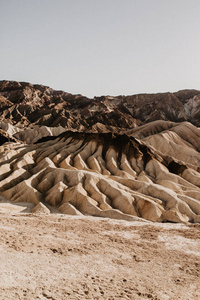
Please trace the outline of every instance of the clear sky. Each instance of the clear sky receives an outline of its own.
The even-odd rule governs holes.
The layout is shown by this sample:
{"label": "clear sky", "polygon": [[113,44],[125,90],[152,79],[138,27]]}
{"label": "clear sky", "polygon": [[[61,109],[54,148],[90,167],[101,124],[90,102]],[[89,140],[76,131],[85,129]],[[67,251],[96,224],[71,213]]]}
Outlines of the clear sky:
{"label": "clear sky", "polygon": [[147,93],[173,91],[190,88],[200,89],[200,0],[0,0],[0,79],[24,81],[46,85],[75,94],[79,93],[90,97],[101,95],[125,95],[139,93]]}

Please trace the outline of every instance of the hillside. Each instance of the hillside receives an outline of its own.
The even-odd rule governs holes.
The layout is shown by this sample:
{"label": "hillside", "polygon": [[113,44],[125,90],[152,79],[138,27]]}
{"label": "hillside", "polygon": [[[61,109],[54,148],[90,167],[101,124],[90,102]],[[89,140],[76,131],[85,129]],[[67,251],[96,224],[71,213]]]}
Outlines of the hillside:
{"label": "hillside", "polygon": [[66,214],[87,215],[129,220],[145,219],[151,221],[163,222],[167,221],[176,222],[200,222],[200,131],[198,127],[200,123],[200,91],[186,90],[173,93],[111,97],[107,96],[97,97],[91,99],[78,95],[74,95],[61,91],[56,91],[48,87],[26,83],[3,81],[0,84],[0,125],[1,129],[0,166],[0,194],[2,202],[21,203],[31,202],[34,206],[31,212],[54,212]]}

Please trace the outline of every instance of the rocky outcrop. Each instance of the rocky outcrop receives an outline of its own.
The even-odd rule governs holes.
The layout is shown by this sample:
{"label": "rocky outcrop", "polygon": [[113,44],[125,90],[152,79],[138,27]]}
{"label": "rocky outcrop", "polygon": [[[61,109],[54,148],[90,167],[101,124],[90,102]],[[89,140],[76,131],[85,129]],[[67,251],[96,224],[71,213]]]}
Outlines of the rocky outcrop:
{"label": "rocky outcrop", "polygon": [[90,99],[81,95],[74,95],[61,91],[56,91],[48,87],[40,85],[33,85],[29,83],[8,81],[0,81],[0,117],[1,121],[9,120],[10,124],[20,126],[26,126],[35,125],[53,127],[61,126],[68,129],[81,131],[90,129],[90,131],[102,129],[110,132],[110,128],[118,133],[121,130],[132,129],[140,125],[157,120],[162,120],[176,122],[188,121],[197,126],[200,126],[200,91],[192,90],[185,90],[174,93],[142,94],[130,96],[120,96],[114,97],[108,96],[96,97]]}

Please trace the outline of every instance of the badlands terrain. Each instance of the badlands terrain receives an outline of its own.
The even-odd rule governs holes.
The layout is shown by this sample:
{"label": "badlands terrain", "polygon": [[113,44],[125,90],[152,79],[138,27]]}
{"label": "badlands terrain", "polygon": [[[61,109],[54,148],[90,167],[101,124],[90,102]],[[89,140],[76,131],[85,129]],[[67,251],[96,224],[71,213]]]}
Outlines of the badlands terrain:
{"label": "badlands terrain", "polygon": [[61,91],[57,91],[45,86],[13,81],[0,81],[0,166],[1,270],[0,299],[189,299],[200,299],[199,277],[200,253],[199,225],[200,217],[200,90],[185,90],[174,93],[146,94],[113,97],[109,96],[96,97],[90,99],[81,95],[74,95]]}

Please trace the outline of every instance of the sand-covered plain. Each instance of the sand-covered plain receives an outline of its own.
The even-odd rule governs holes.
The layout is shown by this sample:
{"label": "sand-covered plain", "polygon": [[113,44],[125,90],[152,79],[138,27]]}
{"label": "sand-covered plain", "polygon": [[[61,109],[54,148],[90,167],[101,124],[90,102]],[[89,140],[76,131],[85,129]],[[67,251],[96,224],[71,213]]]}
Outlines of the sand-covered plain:
{"label": "sand-covered plain", "polygon": [[19,213],[16,209],[12,211],[5,205],[1,207],[0,238],[0,264],[1,268],[0,295],[0,300],[51,299],[57,300],[68,299],[178,299],[184,300],[200,299],[200,224],[184,224],[141,222],[133,222],[86,216],[68,216],[60,214],[41,214]]}

